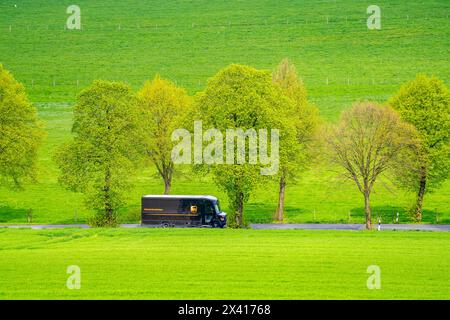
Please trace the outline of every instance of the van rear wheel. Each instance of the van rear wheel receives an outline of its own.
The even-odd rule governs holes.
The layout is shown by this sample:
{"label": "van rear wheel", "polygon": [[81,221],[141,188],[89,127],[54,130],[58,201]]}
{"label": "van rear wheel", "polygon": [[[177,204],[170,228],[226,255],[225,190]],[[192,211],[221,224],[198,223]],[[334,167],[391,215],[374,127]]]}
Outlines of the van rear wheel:
{"label": "van rear wheel", "polygon": [[170,227],[169,223],[168,222],[165,222],[161,223],[161,225],[162,228],[166,228]]}

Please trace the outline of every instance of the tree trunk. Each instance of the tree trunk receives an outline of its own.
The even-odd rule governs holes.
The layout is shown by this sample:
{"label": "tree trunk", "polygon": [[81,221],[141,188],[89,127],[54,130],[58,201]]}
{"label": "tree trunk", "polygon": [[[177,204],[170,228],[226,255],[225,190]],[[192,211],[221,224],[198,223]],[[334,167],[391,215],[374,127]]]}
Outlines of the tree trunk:
{"label": "tree trunk", "polygon": [[106,221],[107,221],[110,225],[114,218],[114,214],[111,201],[110,189],[110,183],[111,185],[110,178],[110,172],[109,168],[107,168],[105,174],[104,196],[104,205]]}
{"label": "tree trunk", "polygon": [[282,175],[280,179],[279,185],[279,189],[278,206],[276,210],[275,216],[275,220],[278,221],[283,221],[284,219],[284,206],[285,194],[285,190],[286,184],[285,177]]}
{"label": "tree trunk", "polygon": [[244,196],[242,192],[241,192],[239,193],[238,193],[236,206],[235,215],[235,221],[236,227],[240,228],[243,227],[243,216]]}
{"label": "tree trunk", "polygon": [[427,179],[425,168],[421,168],[421,174],[419,184],[419,188],[417,196],[415,214],[415,218],[416,222],[420,222],[422,219],[422,214],[423,200],[426,189],[426,177]]}
{"label": "tree trunk", "polygon": [[365,208],[365,212],[366,228],[367,230],[371,230],[372,228],[371,213],[370,200],[370,195],[368,192],[364,192]]}
{"label": "tree trunk", "polygon": [[164,194],[167,195],[170,193],[171,185],[171,179],[169,177],[165,177],[167,178],[164,178],[164,184],[165,188],[164,190]]}

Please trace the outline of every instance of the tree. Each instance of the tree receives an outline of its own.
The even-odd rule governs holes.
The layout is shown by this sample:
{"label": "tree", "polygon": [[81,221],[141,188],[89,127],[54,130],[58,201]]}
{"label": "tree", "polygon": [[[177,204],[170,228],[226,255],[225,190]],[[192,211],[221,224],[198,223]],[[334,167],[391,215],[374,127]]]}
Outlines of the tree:
{"label": "tree", "polygon": [[124,203],[124,193],[130,186],[129,179],[143,151],[143,132],[141,127],[142,119],[139,110],[137,100],[129,86],[119,82],[95,81],[92,85],[79,94],[74,111],[74,121],[72,129],[74,136],[73,140],[67,143],[57,151],[55,159],[61,171],[59,182],[74,191],[84,192],[86,205],[96,211],[96,215],[90,223],[95,226],[115,226],[117,222],[117,211]]}
{"label": "tree", "polygon": [[283,59],[274,72],[272,76],[274,83],[278,84],[286,96],[294,102],[285,105],[286,110],[290,119],[294,122],[295,128],[295,134],[290,141],[285,139],[281,145],[281,156],[279,176],[279,188],[278,203],[275,215],[275,220],[283,221],[284,217],[284,205],[286,185],[289,181],[293,183],[301,171],[306,169],[311,162],[314,155],[314,138],[318,125],[318,112],[316,107],[307,101],[307,95],[306,88],[301,80],[298,76],[294,65],[290,63],[288,59]]}
{"label": "tree", "polygon": [[418,75],[416,79],[403,85],[395,95],[389,100],[389,104],[398,111],[403,119],[416,127],[420,134],[423,142],[420,150],[421,162],[417,169],[409,171],[403,177],[402,182],[408,187],[415,191],[417,195],[414,213],[416,221],[421,221],[424,196],[427,191],[431,191],[441,185],[448,177],[450,170],[450,91],[443,82],[436,77],[428,77],[424,75]]}
{"label": "tree", "polygon": [[330,148],[332,162],[344,169],[344,177],[356,183],[358,190],[364,195],[366,228],[372,229],[370,196],[377,178],[382,174],[402,170],[408,170],[416,166],[415,151],[419,142],[418,135],[413,126],[402,121],[399,115],[391,108],[368,102],[355,104],[352,108],[344,111],[338,124],[334,126],[326,136],[326,140]]}
{"label": "tree", "polygon": [[38,119],[36,110],[29,101],[26,94],[23,86],[15,80],[13,76],[0,64],[0,177],[6,181],[11,180],[15,186],[21,187],[23,179],[35,180],[37,167],[36,165],[37,157],[37,152],[44,136],[41,123]]}
{"label": "tree", "polygon": [[[286,119],[284,108],[289,101],[282,93],[279,87],[273,83],[269,72],[256,70],[250,67],[239,65],[231,65],[218,72],[214,77],[209,80],[205,91],[197,97],[196,106],[198,116],[203,122],[203,126],[213,128],[218,131],[209,131],[211,140],[217,141],[222,139],[222,133],[227,132],[227,142],[234,143],[235,137],[229,138],[228,133],[239,131],[245,135],[241,142],[241,146],[249,146],[245,151],[245,157],[240,154],[239,148],[227,149],[227,163],[222,163],[221,157],[214,154],[215,162],[208,164],[209,169],[213,173],[216,184],[226,192],[232,212],[229,220],[231,226],[240,227],[244,226],[244,205],[255,188],[270,179],[270,174],[275,174],[278,169],[279,161],[278,149],[275,141],[276,129],[283,134],[278,138],[283,139],[285,133],[294,131],[288,122],[284,123],[278,119]],[[270,149],[270,157],[272,161],[268,172],[264,171],[268,166],[261,154]],[[261,137],[265,131],[270,142],[265,151],[261,146]],[[216,151],[221,154],[224,147],[219,145]],[[237,163],[240,157],[245,158],[245,163]],[[259,151],[259,162],[254,160]],[[255,135],[259,134],[259,145]],[[229,163],[229,157],[233,162]]]}
{"label": "tree", "polygon": [[171,139],[171,135],[174,130],[184,126],[183,120],[191,105],[190,100],[185,90],[177,87],[169,81],[162,79],[157,75],[153,80],[146,82],[144,86],[138,93],[139,98],[145,113],[146,135],[148,147],[146,153],[157,168],[158,173],[164,181],[164,193],[169,195],[174,171],[174,164],[171,158],[171,152],[174,145]]}

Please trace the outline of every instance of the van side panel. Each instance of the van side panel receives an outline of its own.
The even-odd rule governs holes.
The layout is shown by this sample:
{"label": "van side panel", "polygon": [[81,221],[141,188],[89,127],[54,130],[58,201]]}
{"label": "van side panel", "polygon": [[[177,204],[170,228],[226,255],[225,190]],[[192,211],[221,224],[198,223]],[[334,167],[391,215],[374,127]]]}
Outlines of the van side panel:
{"label": "van side panel", "polygon": [[193,226],[201,224],[201,217],[203,210],[203,201],[198,199],[155,198],[142,198],[142,218],[141,220],[142,224],[158,224],[166,223],[174,225],[180,225]]}

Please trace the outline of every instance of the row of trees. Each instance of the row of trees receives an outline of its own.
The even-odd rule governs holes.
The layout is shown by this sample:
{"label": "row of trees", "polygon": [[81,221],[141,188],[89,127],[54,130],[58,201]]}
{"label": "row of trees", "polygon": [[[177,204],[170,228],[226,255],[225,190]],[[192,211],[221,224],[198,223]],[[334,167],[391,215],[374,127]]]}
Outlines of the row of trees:
{"label": "row of trees", "polygon": [[124,193],[130,188],[137,169],[147,165],[152,162],[163,180],[166,194],[170,192],[174,168],[171,156],[172,147],[171,132],[181,125],[183,117],[188,114],[191,107],[191,99],[183,89],[178,88],[172,83],[157,76],[154,80],[147,82],[136,94],[128,85],[119,82],[97,81],[79,94],[74,110],[73,139],[58,149],[55,155],[55,160],[61,170],[60,183],[73,191],[83,192],[86,196],[86,204],[98,213],[89,223],[95,226],[113,226],[117,224],[117,212],[124,202]]}
{"label": "row of trees", "polygon": [[360,103],[343,112],[339,122],[326,134],[326,143],[330,148],[329,159],[343,169],[346,178],[355,182],[359,190],[364,196],[366,223],[368,230],[372,227],[370,203],[370,197],[375,183],[381,175],[389,181],[393,181],[417,194],[416,202],[411,212],[417,222],[421,222],[424,195],[438,187],[448,178],[450,167],[450,91],[446,85],[436,77],[428,77],[424,75],[419,75],[413,80],[403,85],[388,101],[386,106],[382,106],[375,103]]}
{"label": "row of trees", "polygon": [[[372,227],[370,197],[375,183],[382,176],[398,182],[417,193],[417,199],[414,211],[416,220],[421,221],[424,194],[439,186],[448,176],[450,159],[449,150],[449,115],[450,93],[444,83],[435,77],[420,75],[414,80],[402,86],[385,106],[370,102],[357,103],[345,111],[336,124],[326,125],[319,118],[317,108],[308,101],[306,89],[292,64],[286,59],[271,73],[240,65],[229,65],[210,79],[204,91],[191,98],[184,89],[157,76],[136,92],[123,82],[97,81],[79,94],[74,110],[73,139],[59,148],[54,156],[61,172],[59,182],[71,190],[83,192],[86,196],[86,204],[97,212],[90,224],[100,226],[117,224],[117,211],[123,205],[125,192],[132,184],[133,178],[138,169],[153,163],[164,183],[164,193],[169,194],[175,169],[171,154],[176,141],[172,141],[171,134],[177,128],[192,128],[194,120],[202,120],[204,126],[221,130],[275,128],[280,130],[279,171],[275,176],[261,176],[260,171],[262,164],[196,165],[193,171],[199,174],[211,174],[216,182],[227,194],[231,211],[230,225],[240,227],[245,224],[244,205],[255,188],[276,178],[279,188],[279,197],[274,219],[283,221],[285,190],[313,163],[323,159],[332,162],[332,166],[341,170],[344,176],[354,182],[364,197],[367,229]],[[0,73],[0,175],[19,184],[22,177],[32,177],[35,170],[36,152],[43,135],[35,110],[27,100],[23,87],[1,66]]]}

